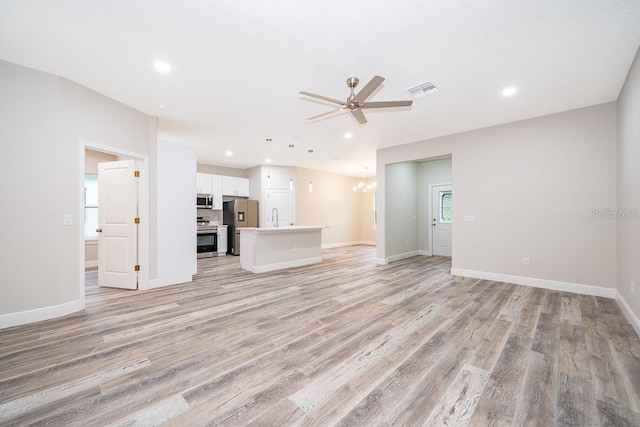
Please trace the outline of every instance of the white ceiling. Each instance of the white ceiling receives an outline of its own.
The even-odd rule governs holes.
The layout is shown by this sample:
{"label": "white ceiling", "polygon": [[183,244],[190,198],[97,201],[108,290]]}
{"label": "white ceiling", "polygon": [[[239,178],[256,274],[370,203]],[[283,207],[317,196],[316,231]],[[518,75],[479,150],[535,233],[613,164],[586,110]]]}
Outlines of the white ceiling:
{"label": "white ceiling", "polygon": [[[275,164],[300,166],[356,176],[375,171],[375,149],[616,100],[640,42],[640,0],[463,0],[319,0],[229,1],[185,0],[0,0],[0,59],[63,76],[158,118],[160,139],[195,145],[199,162],[242,168],[263,164],[267,154]],[[333,105],[299,96],[301,90],[339,99],[347,98],[346,77],[359,77],[362,86],[377,73],[387,79],[369,101],[411,100],[405,89],[431,79],[441,90],[437,94],[414,100],[412,108],[364,110],[369,122],[361,126],[345,111],[311,123],[306,118],[333,109]],[[156,60],[169,62],[172,72],[162,76],[153,67]],[[510,84],[518,87],[515,97],[503,98],[500,91]],[[167,104],[167,110],[159,110],[158,101]],[[351,141],[343,138],[345,131],[353,134]],[[233,157],[225,157],[226,149],[234,152]]]}

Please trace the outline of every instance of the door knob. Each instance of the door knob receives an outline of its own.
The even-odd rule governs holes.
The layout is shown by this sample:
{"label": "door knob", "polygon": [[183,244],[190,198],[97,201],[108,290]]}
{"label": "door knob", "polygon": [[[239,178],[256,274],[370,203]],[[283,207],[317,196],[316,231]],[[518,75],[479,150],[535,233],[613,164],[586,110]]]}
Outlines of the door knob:
{"label": "door knob", "polygon": [[96,232],[101,233],[103,231],[102,228],[98,228],[97,227]]}

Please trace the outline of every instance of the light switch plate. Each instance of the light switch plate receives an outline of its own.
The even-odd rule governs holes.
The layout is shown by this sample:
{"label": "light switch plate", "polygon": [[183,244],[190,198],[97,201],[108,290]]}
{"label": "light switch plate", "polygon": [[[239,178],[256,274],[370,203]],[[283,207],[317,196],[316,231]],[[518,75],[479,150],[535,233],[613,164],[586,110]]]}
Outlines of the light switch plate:
{"label": "light switch plate", "polygon": [[70,214],[65,214],[63,218],[63,222],[65,226],[69,226],[72,225],[72,215]]}

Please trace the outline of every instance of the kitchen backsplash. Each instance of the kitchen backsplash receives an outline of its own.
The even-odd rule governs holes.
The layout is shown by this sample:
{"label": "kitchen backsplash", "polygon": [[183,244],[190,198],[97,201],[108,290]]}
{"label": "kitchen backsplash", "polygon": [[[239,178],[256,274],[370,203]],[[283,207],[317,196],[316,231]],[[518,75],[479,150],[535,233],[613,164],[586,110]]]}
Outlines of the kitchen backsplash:
{"label": "kitchen backsplash", "polygon": [[220,210],[202,209],[197,209],[197,216],[208,217],[213,225],[219,225],[223,223],[222,211]]}

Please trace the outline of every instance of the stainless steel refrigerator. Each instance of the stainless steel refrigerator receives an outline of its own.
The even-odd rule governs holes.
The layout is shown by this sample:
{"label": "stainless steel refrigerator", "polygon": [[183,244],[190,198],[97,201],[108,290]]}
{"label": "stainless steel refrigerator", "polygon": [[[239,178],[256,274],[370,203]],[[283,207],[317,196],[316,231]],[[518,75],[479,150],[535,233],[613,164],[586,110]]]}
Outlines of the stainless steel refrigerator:
{"label": "stainless steel refrigerator", "polygon": [[232,201],[225,201],[223,204],[223,223],[228,226],[228,237],[227,254],[240,255],[240,228],[247,227],[258,227],[258,200],[237,199]]}

